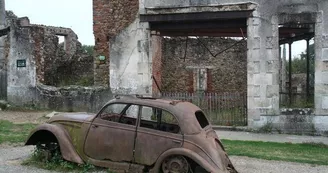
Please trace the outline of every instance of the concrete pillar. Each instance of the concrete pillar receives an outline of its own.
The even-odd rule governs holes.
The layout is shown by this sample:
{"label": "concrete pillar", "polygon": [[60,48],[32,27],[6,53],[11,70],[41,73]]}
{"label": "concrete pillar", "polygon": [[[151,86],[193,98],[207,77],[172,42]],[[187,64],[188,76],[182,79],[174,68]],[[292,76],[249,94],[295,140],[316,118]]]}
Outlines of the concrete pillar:
{"label": "concrete pillar", "polygon": [[[279,40],[278,18],[275,16],[271,17],[266,15],[265,18],[259,18],[257,17],[248,19],[248,64],[247,68],[248,76],[248,126],[252,128],[258,128],[264,124],[260,120],[261,115],[275,115],[279,114]],[[256,10],[254,16],[259,16]]]}
{"label": "concrete pillar", "polygon": [[[328,26],[327,22],[323,21],[328,21],[328,9],[323,9],[323,12],[319,12],[317,18],[317,20],[315,26],[315,113],[318,115],[328,115]],[[325,1],[326,5],[328,5],[327,1],[326,3]]]}
{"label": "concrete pillar", "polygon": [[5,13],[5,0],[0,0],[0,27],[4,27],[6,23],[6,19],[5,21],[6,18]]}
{"label": "concrete pillar", "polygon": [[[3,29],[4,28],[6,24],[6,20],[5,5],[5,0],[0,0],[0,29]],[[5,44],[5,41],[3,37],[0,37],[0,70],[4,69],[5,58],[4,55],[5,57],[5,52],[4,48]]]}
{"label": "concrete pillar", "polygon": [[[7,97],[7,77],[6,66],[5,47],[5,37],[0,37],[0,100],[2,99],[6,99]],[[6,19],[5,6],[5,2],[4,0],[0,0],[0,29],[3,29],[6,25]]]}
{"label": "concrete pillar", "polygon": [[[287,73],[286,68],[286,46],[284,43],[282,51],[282,63],[281,78],[282,83],[281,86],[282,90],[281,90],[284,94],[286,91],[286,80],[287,82],[286,78],[287,74],[286,76]],[[286,103],[286,98],[285,93],[284,95],[283,93],[281,98],[283,103]]]}

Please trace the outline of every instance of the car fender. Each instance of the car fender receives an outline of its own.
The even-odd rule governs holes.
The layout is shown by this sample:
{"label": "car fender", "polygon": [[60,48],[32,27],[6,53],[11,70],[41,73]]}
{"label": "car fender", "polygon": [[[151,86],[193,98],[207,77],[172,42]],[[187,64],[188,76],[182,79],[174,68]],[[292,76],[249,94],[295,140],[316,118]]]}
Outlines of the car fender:
{"label": "car fender", "polygon": [[161,155],[157,160],[152,170],[150,171],[153,173],[159,173],[160,171],[161,165],[165,158],[166,158],[173,155],[179,155],[187,157],[191,159],[199,165],[201,166],[207,171],[211,173],[223,173],[223,171],[221,172],[217,169],[215,168],[203,158],[198,154],[188,149],[182,148],[175,148],[167,151],[162,154]]}
{"label": "car fender", "polygon": [[49,132],[55,136],[59,144],[61,153],[63,158],[68,161],[74,162],[79,164],[83,164],[84,162],[83,161],[76,151],[71,141],[71,139],[67,131],[61,125],[55,124],[42,124],[35,128],[30,134],[26,141],[25,145],[36,145],[39,139],[43,138],[42,137],[41,133],[42,134]]}

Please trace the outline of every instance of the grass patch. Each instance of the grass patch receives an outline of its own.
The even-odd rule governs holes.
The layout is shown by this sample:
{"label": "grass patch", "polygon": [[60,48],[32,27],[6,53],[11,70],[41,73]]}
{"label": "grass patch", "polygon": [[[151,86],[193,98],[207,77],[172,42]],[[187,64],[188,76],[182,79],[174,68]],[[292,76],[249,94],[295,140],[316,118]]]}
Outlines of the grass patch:
{"label": "grass patch", "polygon": [[32,124],[28,123],[24,124],[15,124],[11,122],[4,120],[0,120],[0,144],[4,143],[8,143],[12,144],[15,143],[20,143],[25,142],[26,139],[31,130],[35,128],[36,126],[36,124]]}
{"label": "grass patch", "polygon": [[323,165],[328,165],[328,146],[324,144],[318,143],[306,143],[300,144],[282,143],[264,142],[242,141],[222,140],[223,144],[225,147],[229,155],[241,156],[245,156],[249,157],[269,160],[273,160],[295,162],[312,164]]}
{"label": "grass patch", "polygon": [[[37,167],[43,169],[56,171],[63,172],[80,172],[84,173],[88,172],[101,171],[106,170],[103,168],[96,167],[93,165],[89,164],[85,164],[81,165],[63,160],[63,159],[59,151],[55,152],[51,158],[49,160],[44,157],[45,156],[43,151],[39,149],[35,149],[31,157],[23,162],[22,165],[28,166],[32,166]],[[108,170],[107,171],[108,173],[112,173]]]}

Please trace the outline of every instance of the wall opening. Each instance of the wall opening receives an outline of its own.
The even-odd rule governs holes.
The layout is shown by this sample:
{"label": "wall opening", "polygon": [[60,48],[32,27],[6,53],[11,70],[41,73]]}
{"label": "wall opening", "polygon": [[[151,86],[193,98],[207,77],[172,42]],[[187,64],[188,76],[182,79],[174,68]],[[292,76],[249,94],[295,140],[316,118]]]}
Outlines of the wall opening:
{"label": "wall opening", "polygon": [[58,39],[58,43],[59,47],[66,51],[66,38],[67,36],[60,35],[56,35]]}
{"label": "wall opening", "polygon": [[280,107],[285,108],[314,108],[314,76],[315,66],[314,43],[314,24],[310,23],[289,23],[291,22],[279,25],[280,43],[280,61],[281,59],[280,68]]}

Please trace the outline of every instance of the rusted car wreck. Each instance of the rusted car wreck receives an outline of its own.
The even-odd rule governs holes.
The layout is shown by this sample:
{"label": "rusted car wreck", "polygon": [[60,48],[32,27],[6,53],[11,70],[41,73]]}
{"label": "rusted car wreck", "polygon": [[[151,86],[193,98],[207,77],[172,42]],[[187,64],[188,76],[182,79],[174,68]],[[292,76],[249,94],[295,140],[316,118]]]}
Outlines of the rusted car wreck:
{"label": "rusted car wreck", "polygon": [[62,157],[66,160],[80,164],[87,163],[102,167],[108,167],[114,170],[122,170],[128,172],[180,173],[195,172],[227,173],[236,172],[218,137],[200,108],[188,102],[158,99],[149,97],[131,96],[117,96],[103,107],[98,114],[76,113],[66,113],[53,117],[46,123],[33,130],[27,140],[26,145],[40,145],[51,154],[55,149],[60,150]]}

